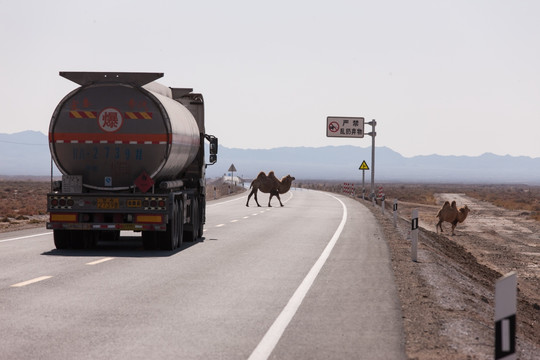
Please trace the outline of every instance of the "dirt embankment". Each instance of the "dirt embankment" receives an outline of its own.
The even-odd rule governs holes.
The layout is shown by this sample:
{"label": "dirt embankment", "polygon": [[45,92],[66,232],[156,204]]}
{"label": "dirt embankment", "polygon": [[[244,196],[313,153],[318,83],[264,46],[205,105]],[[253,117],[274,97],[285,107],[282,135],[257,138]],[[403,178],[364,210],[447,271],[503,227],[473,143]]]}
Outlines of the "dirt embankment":
{"label": "dirt embankment", "polygon": [[[529,219],[523,212],[506,210],[461,194],[451,193],[436,193],[436,206],[411,203],[399,203],[399,222],[394,228],[391,209],[387,209],[383,217],[380,206],[375,207],[367,203],[379,221],[387,237],[397,284],[402,305],[407,354],[412,359],[492,359],[494,355],[494,287],[497,279],[510,271],[515,271],[518,276],[517,350],[519,359],[539,359],[540,353],[540,222]],[[459,207],[467,205],[471,210],[467,219],[456,227],[456,236],[450,236],[451,224],[443,223],[444,233],[435,233],[436,213],[446,200],[456,200]],[[413,207],[419,209],[419,231],[418,262],[411,261],[410,222]]]}

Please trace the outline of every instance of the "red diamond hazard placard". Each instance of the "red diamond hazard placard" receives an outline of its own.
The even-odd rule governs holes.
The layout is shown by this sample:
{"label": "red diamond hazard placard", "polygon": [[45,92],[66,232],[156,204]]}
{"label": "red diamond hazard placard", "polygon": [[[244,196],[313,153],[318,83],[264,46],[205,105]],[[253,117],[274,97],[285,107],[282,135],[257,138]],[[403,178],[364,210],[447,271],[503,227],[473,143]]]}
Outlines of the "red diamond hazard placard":
{"label": "red diamond hazard placard", "polygon": [[143,171],[135,181],[135,185],[144,193],[148,191],[154,184],[154,182],[152,178],[144,171]]}

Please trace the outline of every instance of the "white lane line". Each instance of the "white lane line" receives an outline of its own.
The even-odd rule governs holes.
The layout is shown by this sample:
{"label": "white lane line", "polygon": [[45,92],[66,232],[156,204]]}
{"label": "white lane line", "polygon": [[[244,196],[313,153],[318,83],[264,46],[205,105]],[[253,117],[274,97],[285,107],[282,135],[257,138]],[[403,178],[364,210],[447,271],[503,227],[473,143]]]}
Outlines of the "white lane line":
{"label": "white lane line", "polygon": [[233,220],[229,221],[232,223],[234,223],[240,221],[236,219]]}
{"label": "white lane line", "polygon": [[244,216],[243,219],[248,219],[250,217],[248,216]]}
{"label": "white lane line", "polygon": [[318,259],[279,315],[259,343],[250,356],[248,360],[264,360],[268,359],[287,327],[297,311],[306,295],[329,256],[339,237],[345,225],[347,217],[347,207],[341,200],[334,196],[329,194],[324,194],[332,197],[341,203],[343,210],[342,220],[333,236]]}
{"label": "white lane line", "polygon": [[21,287],[35,283],[48,279],[54,277],[52,276],[43,276],[36,278],[26,281],[11,285],[11,287]]}
{"label": "white lane line", "polygon": [[224,224],[220,224],[216,225],[216,227],[222,227],[226,225]]}
{"label": "white lane line", "polygon": [[95,265],[108,261],[115,259],[112,257],[108,257],[106,258],[105,258],[91,262],[85,264],[87,265]]}
{"label": "white lane line", "polygon": [[48,233],[43,233],[31,235],[19,237],[6,239],[4,240],[0,240],[0,243],[5,242],[20,240],[28,238],[37,237],[46,235],[50,235],[52,233],[50,232],[46,232]]}
{"label": "white lane line", "polygon": [[224,204],[227,203],[236,201],[244,199],[244,197],[241,197],[234,199],[213,204],[207,204],[206,208]]}

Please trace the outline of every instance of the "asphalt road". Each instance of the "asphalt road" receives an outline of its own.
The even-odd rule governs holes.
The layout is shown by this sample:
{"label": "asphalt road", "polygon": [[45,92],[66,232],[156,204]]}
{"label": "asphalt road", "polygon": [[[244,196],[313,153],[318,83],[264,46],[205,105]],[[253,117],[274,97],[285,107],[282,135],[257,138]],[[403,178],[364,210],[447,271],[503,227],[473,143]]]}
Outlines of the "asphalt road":
{"label": "asphalt road", "polygon": [[[282,196],[285,207],[245,207],[246,194],[209,202],[204,237],[201,241],[185,245],[176,252],[145,251],[137,239],[133,238],[120,244],[102,244],[98,249],[87,251],[55,251],[51,232],[41,229],[0,234],[0,359],[346,359],[405,359],[401,314],[386,243],[371,213],[362,205],[348,198],[319,192],[294,189]],[[266,204],[267,194],[260,194],[260,204]]]}

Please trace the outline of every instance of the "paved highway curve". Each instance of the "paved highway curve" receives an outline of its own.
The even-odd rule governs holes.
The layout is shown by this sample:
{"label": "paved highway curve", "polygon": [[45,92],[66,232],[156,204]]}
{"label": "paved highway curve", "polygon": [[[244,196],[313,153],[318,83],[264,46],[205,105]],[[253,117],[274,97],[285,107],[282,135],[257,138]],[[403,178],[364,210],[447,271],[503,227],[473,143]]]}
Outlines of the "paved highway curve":
{"label": "paved highway curve", "polygon": [[135,237],[120,244],[102,244],[98,249],[87,251],[55,251],[51,233],[41,229],[0,234],[0,359],[38,358],[43,359],[321,359],[405,359],[400,308],[386,244],[372,215],[364,206],[348,198],[315,191],[292,190],[282,197],[286,207],[245,207],[246,194],[209,202],[204,237],[201,241],[185,245],[176,252],[144,251]]}

